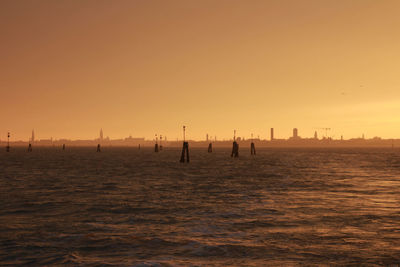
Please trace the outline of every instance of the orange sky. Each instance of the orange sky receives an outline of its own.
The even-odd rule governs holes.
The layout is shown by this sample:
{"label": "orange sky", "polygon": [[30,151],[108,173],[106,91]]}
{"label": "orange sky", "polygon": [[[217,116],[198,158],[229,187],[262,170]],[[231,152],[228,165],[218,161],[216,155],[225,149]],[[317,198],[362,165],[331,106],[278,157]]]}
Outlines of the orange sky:
{"label": "orange sky", "polygon": [[116,139],[130,135],[151,138],[157,133],[165,135],[171,140],[181,136],[181,125],[187,125],[189,138],[204,139],[206,133],[219,138],[230,138],[235,128],[240,136],[249,137],[252,132],[262,138],[269,138],[269,128],[274,126],[276,138],[289,137],[294,126],[302,137],[312,136],[316,127],[331,127],[334,138],[367,136],[400,137],[400,0],[341,0],[211,1],[102,1],[54,0],[26,1],[2,0],[0,4],[0,86],[2,103],[0,113],[0,139],[5,140],[7,130],[11,130],[14,139],[28,139],[33,127],[38,138],[95,138],[102,127],[106,136]]}

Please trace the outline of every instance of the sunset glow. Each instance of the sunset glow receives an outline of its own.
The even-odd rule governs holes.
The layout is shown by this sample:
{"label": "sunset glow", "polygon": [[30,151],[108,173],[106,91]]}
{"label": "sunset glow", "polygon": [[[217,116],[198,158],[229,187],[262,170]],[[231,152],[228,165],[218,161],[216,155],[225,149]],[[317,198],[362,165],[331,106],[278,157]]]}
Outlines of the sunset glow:
{"label": "sunset glow", "polygon": [[124,1],[44,1],[1,1],[0,6],[0,87],[2,98],[0,139],[5,140],[7,131],[13,132],[12,139],[28,139],[33,128],[39,138],[55,138],[90,139],[97,137],[99,129],[103,127],[105,135],[116,138],[132,135],[152,139],[155,133],[161,133],[171,139],[181,138],[181,125],[188,125],[188,136],[192,139],[204,139],[207,133],[220,138],[231,138],[233,129],[238,129],[238,136],[250,137],[251,132],[266,139],[272,126],[278,138],[290,137],[292,128],[298,127],[300,136],[311,137],[316,128],[331,127],[334,138],[344,137],[377,136],[392,138],[400,138],[400,16],[400,2],[395,0],[313,1]]}

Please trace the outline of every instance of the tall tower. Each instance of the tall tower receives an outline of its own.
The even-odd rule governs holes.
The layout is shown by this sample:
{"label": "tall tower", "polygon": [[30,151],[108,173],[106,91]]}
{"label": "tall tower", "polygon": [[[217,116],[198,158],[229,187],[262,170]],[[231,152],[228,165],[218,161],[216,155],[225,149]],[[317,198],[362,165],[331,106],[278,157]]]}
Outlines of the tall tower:
{"label": "tall tower", "polygon": [[33,143],[35,141],[35,137],[34,130],[32,130],[31,142]]}
{"label": "tall tower", "polygon": [[206,139],[207,143],[209,139],[209,135],[207,134],[206,134]]}
{"label": "tall tower", "polygon": [[298,129],[297,128],[293,128],[293,137],[294,139],[298,138]]}
{"label": "tall tower", "polygon": [[318,139],[318,135],[316,130],[314,134],[314,139]]}
{"label": "tall tower", "polygon": [[274,139],[274,128],[271,128],[270,131],[270,140],[273,141]]}
{"label": "tall tower", "polygon": [[100,139],[102,142],[103,138],[103,131],[104,130],[100,129]]}

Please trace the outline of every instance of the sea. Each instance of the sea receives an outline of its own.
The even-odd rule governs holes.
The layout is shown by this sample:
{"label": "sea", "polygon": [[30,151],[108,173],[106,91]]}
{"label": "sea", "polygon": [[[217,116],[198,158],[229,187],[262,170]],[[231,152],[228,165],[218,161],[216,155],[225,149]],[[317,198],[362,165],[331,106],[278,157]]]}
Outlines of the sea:
{"label": "sea", "polygon": [[257,149],[257,155],[250,155],[250,148],[240,148],[239,158],[231,158],[229,148],[214,148],[213,153],[207,153],[207,148],[190,148],[190,163],[179,163],[181,149],[168,147],[156,154],[151,148],[131,148],[103,147],[99,154],[94,147],[61,149],[57,147],[45,148],[33,147],[33,152],[28,153],[26,148],[12,148],[8,154],[2,147],[0,153],[0,266],[231,266],[400,266],[400,149],[338,148],[313,149],[299,148],[270,148]]}

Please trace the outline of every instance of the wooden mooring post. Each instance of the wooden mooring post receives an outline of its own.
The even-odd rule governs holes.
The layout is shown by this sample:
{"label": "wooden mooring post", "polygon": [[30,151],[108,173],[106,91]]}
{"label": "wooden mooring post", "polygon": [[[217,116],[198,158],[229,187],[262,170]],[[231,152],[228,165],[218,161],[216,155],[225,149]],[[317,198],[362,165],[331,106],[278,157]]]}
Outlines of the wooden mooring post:
{"label": "wooden mooring post", "polygon": [[212,149],[213,151],[212,147],[212,143],[209,143],[208,148],[208,153],[212,153]]}
{"label": "wooden mooring post", "polygon": [[254,142],[253,141],[253,134],[251,134],[251,155],[256,155],[256,151]]}
{"label": "wooden mooring post", "polygon": [[159,152],[158,139],[157,134],[155,135],[156,139],[156,143],[154,148],[154,152],[157,152],[155,153]]}
{"label": "wooden mooring post", "polygon": [[7,135],[8,139],[6,148],[6,152],[10,152],[10,144],[9,143],[10,133],[9,131]]}
{"label": "wooden mooring post", "polygon": [[188,164],[190,160],[189,159],[189,146],[188,142],[186,142],[185,138],[185,134],[186,126],[183,126],[183,140],[184,138],[182,150],[180,161],[182,163],[184,163],[185,161],[185,157],[186,159],[186,161]]}
{"label": "wooden mooring post", "polygon": [[234,134],[233,143],[231,157],[235,157],[235,158],[239,157],[239,146],[237,142],[236,141],[236,130],[234,130]]}

